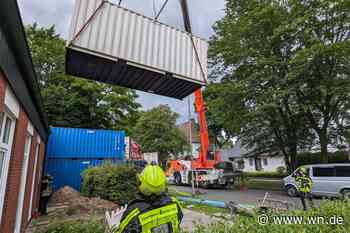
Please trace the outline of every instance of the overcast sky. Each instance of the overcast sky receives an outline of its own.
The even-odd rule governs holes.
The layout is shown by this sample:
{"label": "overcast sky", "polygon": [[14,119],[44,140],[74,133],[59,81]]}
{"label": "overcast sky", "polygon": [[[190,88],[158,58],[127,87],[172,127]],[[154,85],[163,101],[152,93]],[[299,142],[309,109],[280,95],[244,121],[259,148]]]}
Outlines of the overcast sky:
{"label": "overcast sky", "polygon": [[[18,0],[24,24],[31,24],[36,21],[40,26],[46,26],[55,25],[58,32],[65,40],[66,38],[75,0]],[[213,34],[212,25],[224,15],[224,8],[225,0],[188,0],[190,13],[192,22],[192,26],[194,34],[207,39]],[[185,122],[188,118],[188,108],[187,99],[181,101],[169,98],[142,92],[138,92],[139,95],[138,102],[142,104],[144,110],[163,104],[168,104],[172,109],[180,114],[179,122]],[[163,12],[159,20],[168,24],[179,28],[183,28],[182,23],[182,18],[180,6],[178,0],[169,0],[167,7]],[[153,0],[123,0],[122,5],[135,11],[151,17],[153,16]],[[160,8],[164,0],[154,0],[156,9]],[[193,103],[195,97],[191,96],[191,105],[193,113]],[[118,2],[118,0],[112,0],[112,2]]]}

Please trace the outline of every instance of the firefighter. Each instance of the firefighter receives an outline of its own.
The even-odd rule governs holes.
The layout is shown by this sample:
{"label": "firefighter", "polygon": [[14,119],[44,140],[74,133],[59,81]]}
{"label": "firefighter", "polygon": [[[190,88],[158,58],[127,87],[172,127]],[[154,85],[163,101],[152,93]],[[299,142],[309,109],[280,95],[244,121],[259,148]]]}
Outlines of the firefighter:
{"label": "firefighter", "polygon": [[303,207],[304,211],[307,211],[307,207],[305,199],[307,199],[309,200],[309,204],[310,204],[312,208],[314,205],[311,192],[313,184],[313,182],[308,173],[305,167],[301,167],[295,172],[294,176],[298,191]]}
{"label": "firefighter", "polygon": [[138,177],[138,188],[139,192],[136,199],[132,201],[129,205],[116,210],[111,213],[106,212],[106,218],[112,233],[161,233],[176,233],[180,231],[180,224],[183,216],[179,202],[175,198],[169,197],[166,193],[167,189],[166,178],[162,169],[156,165],[147,165],[143,171]]}

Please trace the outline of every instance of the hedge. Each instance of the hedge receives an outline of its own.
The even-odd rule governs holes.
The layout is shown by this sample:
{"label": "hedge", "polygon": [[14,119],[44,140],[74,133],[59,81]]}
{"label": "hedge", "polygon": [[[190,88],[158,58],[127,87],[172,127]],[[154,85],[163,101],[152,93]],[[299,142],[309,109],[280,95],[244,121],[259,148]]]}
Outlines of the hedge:
{"label": "hedge", "polygon": [[106,163],[101,166],[88,168],[82,174],[83,179],[82,188],[82,193],[87,196],[96,197],[112,201],[120,205],[126,204],[133,199],[134,199],[137,192],[137,181],[136,176],[137,172],[134,166],[126,165],[115,165],[110,163]]}
{"label": "hedge", "polygon": [[[297,156],[297,166],[307,165],[308,164],[312,164],[323,163],[320,161],[322,161],[320,152],[314,153],[307,152],[305,153],[299,153]],[[332,152],[328,153],[329,163],[343,163],[350,162],[348,156],[346,152],[342,151],[338,151],[336,152]]]}
{"label": "hedge", "polygon": [[261,171],[263,172],[244,172],[244,174],[248,177],[253,177],[270,178],[282,178],[288,175],[286,173],[272,172],[265,172]]}

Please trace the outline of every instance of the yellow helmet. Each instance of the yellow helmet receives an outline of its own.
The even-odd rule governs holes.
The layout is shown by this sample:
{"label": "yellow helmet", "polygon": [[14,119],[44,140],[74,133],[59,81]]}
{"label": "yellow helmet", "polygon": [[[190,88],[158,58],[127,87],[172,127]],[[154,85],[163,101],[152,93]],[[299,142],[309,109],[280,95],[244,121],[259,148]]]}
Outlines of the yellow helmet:
{"label": "yellow helmet", "polygon": [[305,174],[307,173],[307,169],[305,167],[301,167],[299,168],[300,172],[301,172]]}
{"label": "yellow helmet", "polygon": [[167,182],[166,181],[166,177],[164,172],[160,166],[156,165],[147,165],[144,169],[142,173],[138,176],[139,182],[139,190],[143,195],[147,196],[156,195],[160,195],[166,191]]}

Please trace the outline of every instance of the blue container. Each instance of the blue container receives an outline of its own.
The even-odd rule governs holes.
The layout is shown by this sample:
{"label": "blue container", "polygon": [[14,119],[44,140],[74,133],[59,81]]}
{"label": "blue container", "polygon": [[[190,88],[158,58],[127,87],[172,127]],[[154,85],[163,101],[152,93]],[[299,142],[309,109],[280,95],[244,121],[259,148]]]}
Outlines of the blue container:
{"label": "blue container", "polygon": [[123,160],[124,159],[125,151],[125,131],[102,130],[98,130],[74,128],[62,128],[52,127],[47,147],[47,158],[85,158],[96,159],[107,158]]}
{"label": "blue container", "polygon": [[69,186],[77,190],[77,191],[81,191],[81,187],[82,179],[81,173],[87,168],[101,165],[106,162],[111,162],[115,164],[124,163],[120,160],[98,159],[77,159],[71,158],[73,159],[59,158],[48,158],[46,161],[45,171],[53,177],[53,186],[54,192],[61,188],[65,186]]}

